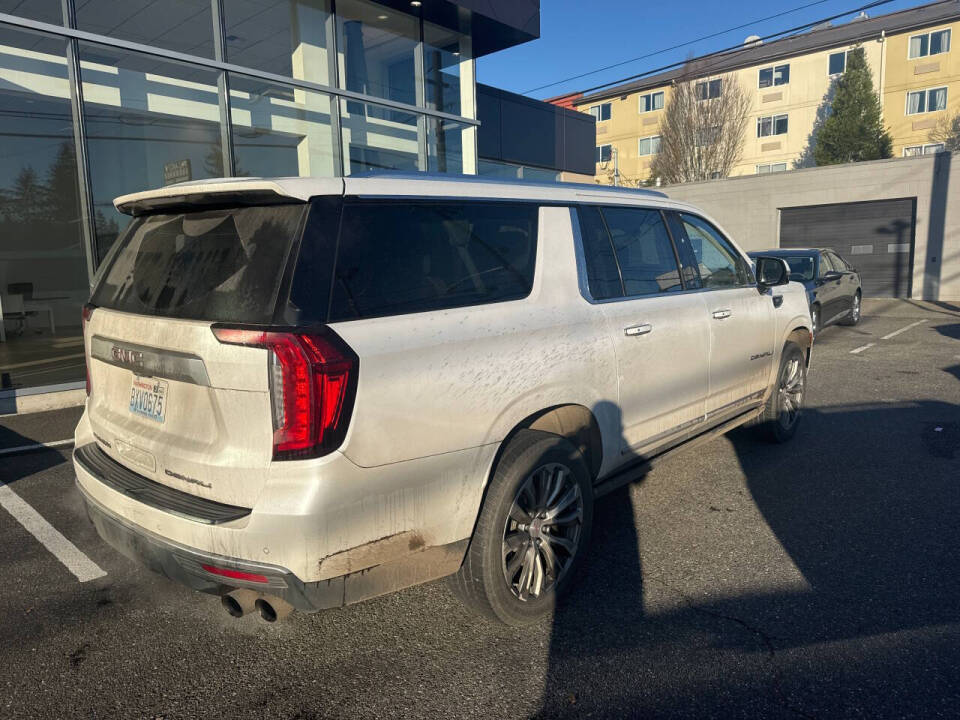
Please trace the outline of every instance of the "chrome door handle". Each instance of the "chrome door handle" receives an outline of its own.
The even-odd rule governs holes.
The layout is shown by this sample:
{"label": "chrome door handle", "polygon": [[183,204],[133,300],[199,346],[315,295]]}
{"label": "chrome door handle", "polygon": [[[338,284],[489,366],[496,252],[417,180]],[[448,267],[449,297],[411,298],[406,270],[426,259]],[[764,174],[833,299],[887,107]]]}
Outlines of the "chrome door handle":
{"label": "chrome door handle", "polygon": [[653,326],[649,324],[643,324],[625,328],[624,331],[626,337],[635,337],[645,335],[651,333],[653,329]]}
{"label": "chrome door handle", "polygon": [[720,310],[712,312],[713,318],[716,319],[721,320],[730,318],[732,316],[732,312],[729,310]]}

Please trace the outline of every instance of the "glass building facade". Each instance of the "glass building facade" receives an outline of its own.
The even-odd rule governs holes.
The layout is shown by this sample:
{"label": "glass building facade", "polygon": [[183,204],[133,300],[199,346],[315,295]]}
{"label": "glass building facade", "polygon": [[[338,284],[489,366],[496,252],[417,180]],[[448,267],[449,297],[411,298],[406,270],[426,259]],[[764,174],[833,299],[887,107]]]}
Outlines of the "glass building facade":
{"label": "glass building facade", "polygon": [[0,333],[0,390],[68,385],[83,382],[84,370],[80,315],[96,269],[130,219],[116,212],[111,201],[120,194],[186,181],[219,176],[335,176],[380,169],[462,173],[477,173],[476,94],[469,13],[459,13],[453,28],[424,19],[410,3],[337,0],[0,0],[0,301],[3,317]]}

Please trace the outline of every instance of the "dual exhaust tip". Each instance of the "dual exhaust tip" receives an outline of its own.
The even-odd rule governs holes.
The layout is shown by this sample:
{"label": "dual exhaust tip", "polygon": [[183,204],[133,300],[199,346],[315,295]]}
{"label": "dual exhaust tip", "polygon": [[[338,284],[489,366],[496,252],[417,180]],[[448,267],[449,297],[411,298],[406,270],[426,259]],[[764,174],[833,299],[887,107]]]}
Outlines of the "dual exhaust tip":
{"label": "dual exhaust tip", "polygon": [[250,589],[237,589],[221,597],[221,604],[232,617],[240,618],[255,610],[256,610],[264,621],[271,623],[282,620],[291,614],[293,606],[279,597],[262,595]]}

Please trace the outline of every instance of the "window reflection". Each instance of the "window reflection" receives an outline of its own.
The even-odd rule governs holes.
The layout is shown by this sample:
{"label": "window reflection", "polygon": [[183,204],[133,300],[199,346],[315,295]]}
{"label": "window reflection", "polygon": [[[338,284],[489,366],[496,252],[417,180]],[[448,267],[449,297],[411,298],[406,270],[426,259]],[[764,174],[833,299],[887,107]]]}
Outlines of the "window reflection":
{"label": "window reflection", "polygon": [[203,68],[162,61],[152,57],[93,45],[81,44],[81,69],[96,231],[97,254],[101,260],[131,218],[116,212],[112,200],[119,195],[185,181],[225,175],[220,134],[217,73]]}
{"label": "window reflection", "polygon": [[306,176],[323,177],[338,174],[334,164],[333,137],[330,121],[330,98],[324,94],[232,74],[230,81],[234,152],[237,175],[276,176]]}
{"label": "window reflection", "polygon": [[370,104],[341,100],[341,119],[344,153],[344,173],[348,175],[367,171],[388,170],[418,171],[418,141],[417,114],[406,113]]}
{"label": "window reflection", "polygon": [[424,22],[424,54],[426,107],[457,115],[461,114],[462,102],[460,76],[460,63],[470,59],[470,41],[468,36],[430,23]]}
{"label": "window reflection", "polygon": [[80,308],[88,294],[86,262],[81,235],[80,206],[64,40],[14,30],[0,29],[0,241],[0,313],[0,389],[81,381],[84,376],[80,327]]}
{"label": "window reflection", "polygon": [[0,0],[0,13],[5,13],[43,22],[60,25],[64,24],[61,0]]}
{"label": "window reflection", "polygon": [[227,59],[232,63],[276,74],[329,85],[333,80],[328,54],[327,22],[330,14],[329,0],[282,0],[278,2],[264,2],[260,0],[222,0],[226,26]]}
{"label": "window reflection", "polygon": [[428,155],[428,168],[430,172],[462,174],[464,170],[463,155],[463,135],[466,125],[452,121],[428,116],[427,121]]}
{"label": "window reflection", "polygon": [[79,29],[111,37],[154,46],[207,58],[213,58],[213,23],[210,0],[141,0],[137,2],[119,2],[115,0],[76,0],[76,18]]}
{"label": "window reflection", "polygon": [[419,39],[419,22],[417,18],[365,0],[338,0],[336,5],[341,87],[356,92],[412,105],[416,105],[415,60],[415,49]]}

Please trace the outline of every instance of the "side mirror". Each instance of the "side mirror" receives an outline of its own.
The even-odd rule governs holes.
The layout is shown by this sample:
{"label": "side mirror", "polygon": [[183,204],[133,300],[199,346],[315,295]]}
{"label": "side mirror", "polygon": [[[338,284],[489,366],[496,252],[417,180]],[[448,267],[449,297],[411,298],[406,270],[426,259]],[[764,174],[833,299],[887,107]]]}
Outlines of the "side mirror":
{"label": "side mirror", "polygon": [[761,293],[765,292],[768,288],[785,285],[789,283],[789,277],[790,271],[786,261],[781,258],[773,257],[765,257],[761,256],[756,259],[756,263],[758,287]]}
{"label": "side mirror", "polygon": [[838,271],[832,270],[834,271],[829,271],[823,276],[822,280],[825,282],[830,282],[835,281],[841,278],[843,274]]}

